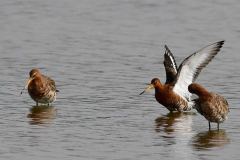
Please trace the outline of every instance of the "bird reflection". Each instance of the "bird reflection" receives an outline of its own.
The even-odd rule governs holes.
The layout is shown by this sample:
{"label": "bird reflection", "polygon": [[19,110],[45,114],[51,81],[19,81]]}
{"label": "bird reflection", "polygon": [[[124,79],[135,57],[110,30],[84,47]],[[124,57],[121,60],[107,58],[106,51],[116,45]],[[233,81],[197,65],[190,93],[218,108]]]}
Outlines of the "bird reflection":
{"label": "bird reflection", "polygon": [[[155,119],[156,126],[155,131],[158,132],[164,131],[165,133],[169,134],[175,131],[175,129],[186,129],[186,126],[188,130],[189,129],[191,128],[191,117],[189,120],[189,117],[196,114],[197,113],[189,112],[171,112],[166,115],[161,116]],[[183,124],[180,123],[183,122]],[[189,122],[190,124],[187,123]]]}
{"label": "bird reflection", "polygon": [[54,106],[48,106],[45,105],[41,106],[32,106],[34,107],[30,108],[30,112],[27,117],[31,119],[29,123],[34,125],[49,124],[53,121],[52,120],[56,117],[56,110]]}
{"label": "bird reflection", "polygon": [[205,150],[210,149],[216,147],[220,147],[225,145],[231,142],[227,135],[225,131],[226,130],[211,130],[213,131],[208,131],[199,133],[194,136],[192,142],[193,149],[194,148],[198,150]]}

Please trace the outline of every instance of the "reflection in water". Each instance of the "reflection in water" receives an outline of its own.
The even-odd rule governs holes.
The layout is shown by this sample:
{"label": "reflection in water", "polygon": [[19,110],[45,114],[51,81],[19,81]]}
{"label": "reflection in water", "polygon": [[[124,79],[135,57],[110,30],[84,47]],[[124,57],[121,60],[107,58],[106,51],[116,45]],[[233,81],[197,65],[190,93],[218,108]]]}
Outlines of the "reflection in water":
{"label": "reflection in water", "polygon": [[30,112],[27,117],[31,119],[30,124],[49,124],[56,116],[56,111],[55,107],[51,106],[46,106],[42,105],[44,106],[33,106],[30,110]]}
{"label": "reflection in water", "polygon": [[177,129],[186,129],[186,126],[188,130],[189,129],[191,128],[191,124],[192,120],[190,116],[195,115],[195,113],[191,112],[181,112],[183,113],[177,112],[171,112],[166,115],[161,116],[155,119],[156,126],[155,131],[156,129],[156,132],[164,131],[164,132],[169,134],[173,132]]}
{"label": "reflection in water", "polygon": [[211,148],[224,146],[226,144],[230,143],[230,139],[228,138],[226,133],[225,130],[214,130],[210,131],[207,131],[196,134],[193,138],[192,143],[193,148],[197,149],[198,150],[202,150],[211,149]]}
{"label": "reflection in water", "polygon": [[158,117],[155,121],[156,126],[155,129],[158,134],[160,137],[158,145],[168,148],[172,148],[169,150],[174,150],[173,158],[170,159],[189,159],[191,151],[186,146],[187,143],[191,140],[193,131],[192,130],[192,126],[193,126],[192,122],[193,116],[197,114],[196,113],[190,112],[185,112],[181,113],[177,112],[170,113],[169,114]]}

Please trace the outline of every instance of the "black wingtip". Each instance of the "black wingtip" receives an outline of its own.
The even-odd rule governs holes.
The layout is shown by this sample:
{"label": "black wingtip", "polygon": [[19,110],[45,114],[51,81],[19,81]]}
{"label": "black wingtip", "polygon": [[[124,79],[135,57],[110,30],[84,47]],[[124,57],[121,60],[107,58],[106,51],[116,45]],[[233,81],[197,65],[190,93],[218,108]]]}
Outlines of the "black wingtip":
{"label": "black wingtip", "polygon": [[169,51],[170,53],[170,50],[166,44],[165,43],[164,47],[168,53]]}
{"label": "black wingtip", "polygon": [[225,40],[220,41],[217,43],[220,43],[222,46],[225,42]]}
{"label": "black wingtip", "polygon": [[220,42],[219,40],[219,43],[224,44],[225,40],[221,40]]}
{"label": "black wingtip", "polygon": [[174,60],[174,57],[172,53],[166,44],[165,46],[164,44],[165,50],[165,56],[167,56],[167,55],[172,57]]}
{"label": "black wingtip", "polygon": [[225,42],[225,40],[221,40],[223,41],[215,42],[217,43],[219,48],[223,48],[222,47]]}
{"label": "black wingtip", "polygon": [[61,92],[58,90],[56,90],[56,92]]}

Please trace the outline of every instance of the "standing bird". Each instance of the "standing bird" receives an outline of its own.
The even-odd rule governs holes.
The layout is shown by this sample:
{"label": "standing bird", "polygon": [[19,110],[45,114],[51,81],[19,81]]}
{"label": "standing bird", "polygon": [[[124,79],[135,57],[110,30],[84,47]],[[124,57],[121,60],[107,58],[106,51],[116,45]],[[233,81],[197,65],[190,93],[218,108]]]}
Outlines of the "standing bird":
{"label": "standing bird", "polygon": [[51,103],[56,100],[56,92],[58,92],[55,85],[55,81],[48,77],[42,74],[41,74],[40,70],[35,68],[36,69],[32,69],[29,73],[30,76],[26,83],[26,85],[24,89],[28,89],[28,92],[32,99],[36,102],[36,106],[38,106],[38,103],[50,105],[48,104]]}
{"label": "standing bird", "polygon": [[179,111],[179,112],[192,110],[193,102],[190,100],[191,94],[188,90],[188,86],[195,81],[201,71],[214,57],[220,50],[225,41],[220,41],[215,43],[214,43],[203,48],[184,59],[184,60],[178,69],[173,55],[167,46],[165,45],[164,63],[166,74],[166,81],[163,85],[158,78],[154,78],[151,82],[140,95],[147,91],[152,90],[150,89],[155,89],[155,97],[158,102],[167,108],[170,112],[175,111]]}
{"label": "standing bird", "polygon": [[210,122],[214,122],[217,123],[218,131],[219,129],[219,123],[221,123],[227,119],[227,115],[229,111],[228,103],[226,99],[221,96],[217,94],[212,92],[208,92],[205,88],[200,85],[196,83],[191,83],[188,88],[189,92],[197,95],[199,97],[193,101],[195,102],[194,108],[202,115],[208,120],[209,124],[209,131],[211,128]]}

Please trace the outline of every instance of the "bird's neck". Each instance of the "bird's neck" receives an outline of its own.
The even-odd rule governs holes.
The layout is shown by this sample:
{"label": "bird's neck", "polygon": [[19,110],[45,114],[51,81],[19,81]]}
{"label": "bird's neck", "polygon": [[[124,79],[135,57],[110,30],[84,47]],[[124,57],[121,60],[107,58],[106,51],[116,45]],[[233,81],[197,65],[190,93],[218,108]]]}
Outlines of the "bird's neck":
{"label": "bird's neck", "polygon": [[195,94],[196,94],[200,97],[208,97],[210,95],[210,91],[209,93],[205,88],[201,87],[202,88],[198,88],[198,90],[195,90]]}
{"label": "bird's neck", "polygon": [[160,83],[158,83],[155,87],[155,93],[162,93],[163,89],[164,91],[164,86]]}

